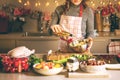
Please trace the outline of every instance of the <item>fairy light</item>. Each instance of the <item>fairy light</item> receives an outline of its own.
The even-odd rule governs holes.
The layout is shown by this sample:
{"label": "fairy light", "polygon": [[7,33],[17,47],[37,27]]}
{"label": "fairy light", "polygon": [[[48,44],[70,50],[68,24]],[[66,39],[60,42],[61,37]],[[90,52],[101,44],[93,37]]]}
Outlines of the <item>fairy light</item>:
{"label": "fairy light", "polygon": [[109,2],[110,5],[113,3]]}
{"label": "fairy light", "polygon": [[19,3],[22,3],[22,0],[18,0]]}
{"label": "fairy light", "polygon": [[103,4],[102,0],[101,2],[100,0],[100,4]]}
{"label": "fairy light", "polygon": [[57,7],[59,5],[58,0],[54,0],[54,2],[56,5]]}
{"label": "fairy light", "polygon": [[94,7],[95,5],[93,2],[92,6]]}
{"label": "fairy light", "polygon": [[38,2],[38,6],[42,5],[40,4],[42,3]]}
{"label": "fairy light", "polygon": [[56,0],[54,0],[54,3],[58,3],[58,1]]}
{"label": "fairy light", "polygon": [[39,4],[35,3],[35,7],[39,6],[37,5]]}
{"label": "fairy light", "polygon": [[30,2],[29,1],[25,2],[28,4],[26,5],[30,5]]}
{"label": "fairy light", "polygon": [[93,4],[93,1],[89,2],[92,4]]}
{"label": "fairy light", "polygon": [[105,4],[107,3],[103,2],[103,6],[105,6]]}
{"label": "fairy light", "polygon": [[30,1],[28,1],[24,3],[24,6],[29,6],[30,5]]}
{"label": "fairy light", "polygon": [[26,4],[28,3],[24,3],[24,6],[28,5]]}
{"label": "fairy light", "polygon": [[120,6],[120,1],[118,3]]}
{"label": "fairy light", "polygon": [[41,3],[39,1],[35,3],[35,7],[37,7],[41,5]]}
{"label": "fairy light", "polygon": [[46,7],[50,5],[49,1],[48,3],[47,1],[45,5],[46,5]]}
{"label": "fairy light", "polygon": [[[99,6],[105,6],[109,4],[111,5],[112,4],[116,4],[120,5],[120,0],[90,0],[86,2],[88,3],[87,4],[91,7],[95,9]],[[58,6],[59,6],[61,2],[61,0],[52,0],[52,2],[48,0],[46,0],[42,1],[44,0],[34,0],[35,2],[33,6],[36,6],[35,7],[41,6],[41,2],[40,1],[44,2],[45,1],[45,3],[44,6],[47,7],[54,3],[56,8]],[[32,2],[32,0],[17,0],[17,2],[25,6],[26,6],[32,6],[31,4]],[[7,0],[5,0],[5,1],[6,1]],[[66,0],[64,0],[64,1],[65,1]]]}
{"label": "fairy light", "polygon": [[57,6],[55,7],[59,6],[59,3],[58,2],[54,4]]}

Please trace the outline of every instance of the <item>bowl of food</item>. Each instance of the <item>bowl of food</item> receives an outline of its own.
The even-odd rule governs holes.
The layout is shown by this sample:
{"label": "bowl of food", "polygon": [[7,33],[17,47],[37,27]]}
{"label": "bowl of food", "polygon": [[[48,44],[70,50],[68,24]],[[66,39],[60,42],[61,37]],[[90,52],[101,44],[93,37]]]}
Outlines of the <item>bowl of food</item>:
{"label": "bowl of food", "polygon": [[105,62],[103,61],[89,60],[90,61],[86,61],[80,62],[80,69],[85,72],[92,73],[105,72],[106,71]]}
{"label": "bowl of food", "polygon": [[69,47],[74,51],[77,52],[81,52],[81,53],[86,51],[88,42],[89,41],[85,39],[83,40],[76,40],[69,43]]}
{"label": "bowl of food", "polygon": [[58,63],[48,62],[42,62],[40,63],[34,64],[33,67],[34,71],[43,75],[50,76],[51,75],[55,75],[59,73],[63,70],[63,65]]}

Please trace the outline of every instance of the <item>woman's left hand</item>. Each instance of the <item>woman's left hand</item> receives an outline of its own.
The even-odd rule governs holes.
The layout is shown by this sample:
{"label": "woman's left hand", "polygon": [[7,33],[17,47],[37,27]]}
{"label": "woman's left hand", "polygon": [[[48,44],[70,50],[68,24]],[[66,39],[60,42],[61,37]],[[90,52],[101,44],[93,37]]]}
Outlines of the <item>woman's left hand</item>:
{"label": "woman's left hand", "polygon": [[86,51],[89,51],[90,53],[90,50],[93,44],[93,39],[90,37],[86,39],[88,39],[88,46]]}

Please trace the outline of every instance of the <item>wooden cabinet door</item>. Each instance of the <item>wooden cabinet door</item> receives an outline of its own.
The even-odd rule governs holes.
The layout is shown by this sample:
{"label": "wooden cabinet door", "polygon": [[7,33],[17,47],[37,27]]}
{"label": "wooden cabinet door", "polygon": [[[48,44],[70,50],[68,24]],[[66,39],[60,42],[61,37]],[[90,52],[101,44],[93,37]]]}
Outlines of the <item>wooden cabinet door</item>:
{"label": "wooden cabinet door", "polygon": [[94,53],[107,53],[107,47],[109,43],[109,39],[103,38],[96,38],[98,39],[94,39],[92,49],[91,47],[91,52]]}
{"label": "wooden cabinet door", "polygon": [[51,48],[51,50],[56,51],[58,48],[58,41],[56,40],[17,40],[16,43],[16,47],[19,46],[25,46],[30,49],[35,49],[35,52],[37,53],[44,52],[48,52]]}
{"label": "wooden cabinet door", "polygon": [[1,39],[0,42],[0,53],[6,53],[10,50],[14,48],[15,48],[15,40],[11,40]]}

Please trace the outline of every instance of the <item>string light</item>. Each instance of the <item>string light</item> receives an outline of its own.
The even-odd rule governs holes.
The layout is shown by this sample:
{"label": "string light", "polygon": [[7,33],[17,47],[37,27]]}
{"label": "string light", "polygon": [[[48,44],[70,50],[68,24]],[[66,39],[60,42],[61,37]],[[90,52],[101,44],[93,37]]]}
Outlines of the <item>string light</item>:
{"label": "string light", "polygon": [[18,0],[19,3],[22,3],[22,0]]}
{"label": "string light", "polygon": [[120,6],[120,1],[118,3]]}
{"label": "string light", "polygon": [[40,4],[42,3],[38,2],[38,6],[42,5]]}
{"label": "string light", "polygon": [[46,2],[45,6],[46,5],[47,8],[50,4],[49,2]]}
{"label": "string light", "polygon": [[30,5],[30,1],[28,0],[24,3],[24,6],[29,6]]}
{"label": "string light", "polygon": [[28,4],[26,5],[30,5],[30,2],[29,1],[25,2]]}
{"label": "string light", "polygon": [[58,0],[54,0],[54,2],[56,5],[57,7],[59,4]]}
{"label": "string light", "polygon": [[35,3],[35,7],[37,7],[41,5],[41,3],[39,1]]}
{"label": "string light", "polygon": [[27,6],[27,3],[25,1],[24,6]]}
{"label": "string light", "polygon": [[39,4],[35,3],[35,7],[39,6],[37,5]]}
{"label": "string light", "polygon": [[101,2],[100,0],[100,4],[103,4],[102,0]]}
{"label": "string light", "polygon": [[57,6],[60,4],[57,2],[56,5]]}
{"label": "string light", "polygon": [[92,6],[95,7],[95,4],[93,2]]}
{"label": "string light", "polygon": [[58,3],[58,1],[56,0],[54,0],[54,3]]}
{"label": "string light", "polygon": [[93,1],[89,2],[92,4],[93,4]]}
{"label": "string light", "polygon": [[[120,1],[118,0],[90,0],[89,2],[88,0],[88,5],[95,9],[99,6],[107,6],[109,4],[116,4],[116,3],[120,5]],[[51,4],[55,3],[55,7],[60,5],[59,2],[60,4],[61,0],[53,0],[53,3],[51,1],[47,0],[46,0],[45,4],[42,4],[42,5],[47,7],[51,5]],[[33,2],[30,0],[18,0],[19,3],[23,3],[24,6],[32,5],[31,4],[29,4]],[[35,4],[32,6],[35,7],[33,6],[37,7],[41,5],[40,1],[44,1],[42,0],[35,0]],[[64,1],[65,1],[66,0],[64,0]],[[25,1],[26,1],[26,2],[25,3]]]}

